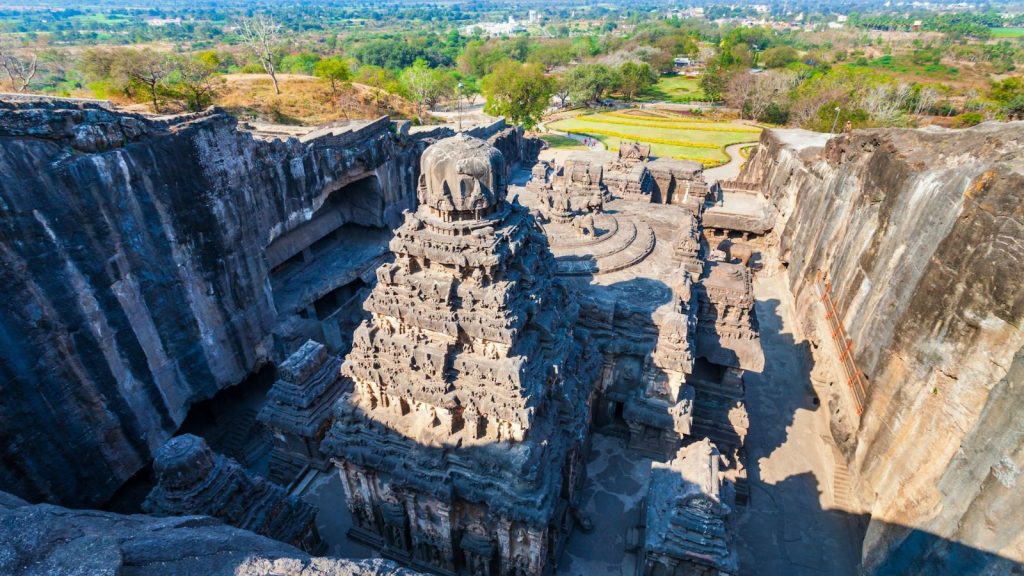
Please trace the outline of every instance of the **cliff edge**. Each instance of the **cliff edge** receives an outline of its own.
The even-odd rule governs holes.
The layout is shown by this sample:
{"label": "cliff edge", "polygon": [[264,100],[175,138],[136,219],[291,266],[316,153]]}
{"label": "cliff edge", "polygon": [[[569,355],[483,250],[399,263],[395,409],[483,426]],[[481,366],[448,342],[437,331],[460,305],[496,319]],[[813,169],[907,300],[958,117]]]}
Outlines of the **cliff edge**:
{"label": "cliff edge", "polygon": [[[1024,423],[1018,416],[1024,409],[1024,205],[1024,123],[986,123],[972,129],[862,130],[833,137],[800,130],[768,130],[740,178],[759,183],[777,211],[778,223],[767,241],[793,292],[805,331],[814,344],[818,378],[830,379],[833,436],[849,463],[859,497],[872,517],[863,549],[863,568],[870,573],[1001,573],[1024,563],[1024,477]],[[845,369],[841,357],[848,346],[856,370]]]}

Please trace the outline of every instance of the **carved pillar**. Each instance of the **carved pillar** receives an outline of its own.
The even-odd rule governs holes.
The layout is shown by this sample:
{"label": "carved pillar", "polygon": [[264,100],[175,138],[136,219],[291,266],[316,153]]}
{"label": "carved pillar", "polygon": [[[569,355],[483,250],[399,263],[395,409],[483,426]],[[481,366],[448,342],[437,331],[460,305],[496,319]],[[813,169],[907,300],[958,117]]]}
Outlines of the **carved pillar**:
{"label": "carved pillar", "polygon": [[346,494],[346,501],[354,524],[349,534],[357,538],[379,544],[383,533],[374,512],[374,504],[375,496],[365,471],[354,465],[346,462],[339,465],[339,471]]}

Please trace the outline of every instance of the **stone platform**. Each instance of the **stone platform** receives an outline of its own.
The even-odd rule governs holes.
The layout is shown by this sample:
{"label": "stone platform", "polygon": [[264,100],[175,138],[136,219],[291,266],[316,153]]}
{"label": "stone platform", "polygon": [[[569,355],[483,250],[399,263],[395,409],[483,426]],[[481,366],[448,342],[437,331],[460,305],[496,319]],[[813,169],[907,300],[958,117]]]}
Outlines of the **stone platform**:
{"label": "stone platform", "polygon": [[595,216],[596,234],[583,236],[572,224],[550,222],[542,226],[548,236],[550,247],[558,262],[558,276],[572,276],[605,274],[630,267],[646,258],[653,250],[655,242],[654,232],[647,223],[625,218],[621,219],[611,214],[600,214]]}

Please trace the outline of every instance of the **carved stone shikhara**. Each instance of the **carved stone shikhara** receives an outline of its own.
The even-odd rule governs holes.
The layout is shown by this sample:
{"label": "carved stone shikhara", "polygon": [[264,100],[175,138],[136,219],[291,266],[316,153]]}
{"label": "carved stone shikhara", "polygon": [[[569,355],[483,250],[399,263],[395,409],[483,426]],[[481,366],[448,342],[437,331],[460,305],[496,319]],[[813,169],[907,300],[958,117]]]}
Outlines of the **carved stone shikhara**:
{"label": "carved stone shikhara", "polygon": [[354,390],[338,402],[336,419],[324,444],[340,470],[354,524],[351,534],[381,548],[384,554],[426,570],[442,573],[533,575],[550,571],[571,525],[569,509],[577,499],[583,475],[589,417],[589,395],[599,362],[584,343],[587,335],[572,332],[579,307],[555,275],[555,265],[545,238],[526,208],[506,200],[505,168],[502,153],[480,140],[460,134],[431,146],[423,153],[417,212],[409,213],[390,244],[396,260],[377,269],[378,283],[365,305],[372,317],[359,327],[342,371],[354,381]]}
{"label": "carved stone shikhara", "polygon": [[322,344],[309,340],[278,367],[279,377],[267,395],[267,401],[258,415],[259,421],[269,429],[273,436],[273,451],[270,464],[270,479],[285,485],[295,480],[296,474],[307,465],[325,471],[330,465],[329,461],[321,452],[320,445],[332,420],[334,404],[346,387],[340,373],[341,358],[331,355]]}
{"label": "carved stone shikhara", "polygon": [[644,576],[656,576],[676,574],[696,574],[710,576],[726,576],[739,573],[739,560],[733,541],[732,501],[733,491],[731,484],[723,480],[719,471],[720,455],[712,443],[705,439],[681,449],[673,460],[665,464],[657,463],[653,464],[646,502],[645,527],[641,562],[638,573]]}
{"label": "carved stone shikhara", "polygon": [[315,519],[316,509],[296,497],[289,496],[282,487],[262,478],[251,476],[235,461],[213,452],[202,438],[188,434],[171,439],[156,452],[154,467],[158,483],[143,502],[143,511],[159,516],[204,515],[212,516],[234,526],[296,546],[310,553],[321,553],[324,547],[316,528]]}

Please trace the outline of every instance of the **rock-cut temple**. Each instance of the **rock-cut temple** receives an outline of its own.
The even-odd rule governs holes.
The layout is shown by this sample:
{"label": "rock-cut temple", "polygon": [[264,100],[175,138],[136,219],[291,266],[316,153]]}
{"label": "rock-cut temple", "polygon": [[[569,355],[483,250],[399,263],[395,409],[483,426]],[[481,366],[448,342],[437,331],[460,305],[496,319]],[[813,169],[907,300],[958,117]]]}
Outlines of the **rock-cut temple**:
{"label": "rock-cut temple", "polygon": [[372,316],[358,327],[342,371],[355,382],[353,391],[342,397],[324,447],[340,469],[354,525],[352,534],[380,548],[384,555],[436,573],[537,575],[549,572],[573,522],[570,511],[583,481],[591,389],[600,363],[581,342],[587,335],[574,330],[578,305],[556,277],[556,265],[542,231],[526,208],[507,198],[507,174],[502,153],[482,140],[460,134],[429,147],[422,155],[418,210],[408,214],[390,244],[396,260],[377,269],[378,282],[365,306]]}

